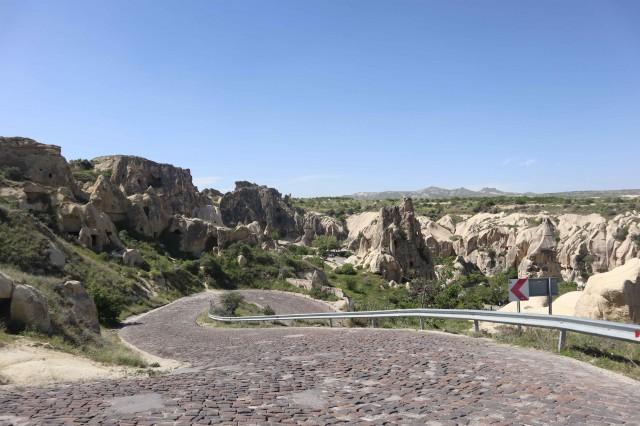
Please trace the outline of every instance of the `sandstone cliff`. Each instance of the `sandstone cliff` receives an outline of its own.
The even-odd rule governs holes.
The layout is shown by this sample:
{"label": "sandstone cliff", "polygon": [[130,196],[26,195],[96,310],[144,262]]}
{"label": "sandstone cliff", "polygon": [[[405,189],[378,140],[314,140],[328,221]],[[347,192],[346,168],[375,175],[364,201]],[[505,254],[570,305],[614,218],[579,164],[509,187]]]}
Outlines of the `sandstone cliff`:
{"label": "sandstone cliff", "polygon": [[431,256],[421,232],[420,224],[415,215],[411,199],[405,199],[400,206],[382,208],[379,212],[368,212],[352,216],[347,219],[347,225],[349,232],[346,246],[356,254],[349,262],[361,265],[375,273],[381,274],[387,279],[396,281],[420,277],[429,279],[434,277],[434,270]]}
{"label": "sandstone cliff", "polygon": [[568,281],[584,282],[593,273],[605,272],[623,264],[630,259],[638,257],[640,241],[640,215],[636,212],[628,212],[609,219],[597,214],[585,215],[566,214],[562,215],[536,214],[532,215],[519,213],[511,214],[497,214],[483,213],[472,216],[455,217],[447,215],[436,222],[420,217],[421,228],[427,245],[436,256],[462,256],[479,267],[485,274],[493,274],[515,266],[521,276],[561,276]]}
{"label": "sandstone cliff", "polygon": [[70,189],[74,194],[78,192],[71,170],[65,159],[61,154],[61,148],[57,146],[41,144],[29,138],[17,137],[0,137],[0,147],[2,155],[0,155],[0,168],[16,168],[24,178],[36,183],[53,187],[65,187]]}
{"label": "sandstone cliff", "polygon": [[220,204],[221,216],[225,225],[232,227],[242,224],[248,224],[255,221],[259,223],[263,230],[267,233],[277,233],[280,238],[294,238],[298,236],[298,229],[295,219],[295,210],[291,205],[287,197],[283,197],[277,190],[245,181],[236,182],[235,190],[223,195]]}

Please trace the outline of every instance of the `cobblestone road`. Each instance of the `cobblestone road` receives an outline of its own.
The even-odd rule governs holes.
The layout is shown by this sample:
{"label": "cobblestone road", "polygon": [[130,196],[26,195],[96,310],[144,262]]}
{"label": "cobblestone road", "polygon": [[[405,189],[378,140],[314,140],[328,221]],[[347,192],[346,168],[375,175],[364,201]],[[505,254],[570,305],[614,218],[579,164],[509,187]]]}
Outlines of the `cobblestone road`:
{"label": "cobblestone road", "polygon": [[[0,391],[0,424],[71,424],[75,423],[136,424],[258,424],[277,423],[326,424],[551,424],[639,424],[640,383],[571,360],[546,353],[497,345],[488,341],[438,333],[368,329],[308,328],[220,329],[201,328],[194,323],[195,317],[207,307],[212,294],[201,294],[177,302],[143,317],[124,329],[121,334],[126,340],[151,353],[188,362],[191,366],[162,377],[98,382],[36,389]],[[246,299],[271,306],[279,313],[329,310],[324,304],[289,294],[245,291]]]}

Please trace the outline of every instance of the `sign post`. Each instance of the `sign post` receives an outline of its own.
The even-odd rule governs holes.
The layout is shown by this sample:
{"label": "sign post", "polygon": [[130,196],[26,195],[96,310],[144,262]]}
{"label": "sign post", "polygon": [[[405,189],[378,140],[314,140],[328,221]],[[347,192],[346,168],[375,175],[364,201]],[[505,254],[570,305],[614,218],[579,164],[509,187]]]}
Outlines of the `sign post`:
{"label": "sign post", "polygon": [[549,276],[547,283],[547,291],[548,305],[548,309],[549,315],[552,315],[552,290],[551,279]]}
{"label": "sign post", "polygon": [[558,280],[554,278],[548,277],[546,278],[528,278],[510,279],[508,285],[509,301],[516,301],[518,306],[518,312],[520,312],[520,301],[525,301],[534,296],[547,296],[549,315],[552,315],[552,296],[558,294]]}

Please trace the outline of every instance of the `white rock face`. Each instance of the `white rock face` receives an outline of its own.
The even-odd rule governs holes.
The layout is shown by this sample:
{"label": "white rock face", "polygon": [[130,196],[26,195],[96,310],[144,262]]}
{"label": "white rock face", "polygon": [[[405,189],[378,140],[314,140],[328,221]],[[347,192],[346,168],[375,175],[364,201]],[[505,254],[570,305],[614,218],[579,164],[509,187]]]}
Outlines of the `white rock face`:
{"label": "white rock face", "polygon": [[484,274],[495,274],[515,265],[521,276],[562,276],[565,280],[583,283],[588,276],[600,272],[605,272],[624,264],[630,259],[638,257],[640,244],[640,214],[634,211],[625,213],[608,220],[598,214],[584,215],[567,214],[563,215],[538,214],[534,215],[518,213],[507,214],[503,212],[498,214],[482,213],[472,216],[457,217],[448,215],[435,222],[420,216],[421,231],[430,250],[437,256],[459,255],[478,266]]}
{"label": "white rock face", "polygon": [[582,294],[576,304],[576,316],[591,318],[628,322],[640,322],[640,259],[631,259],[626,264],[611,271],[590,277]]}
{"label": "white rock face", "polygon": [[414,213],[413,205],[411,199],[405,199],[400,206],[382,208],[379,212],[367,212],[352,216],[347,219],[348,234],[347,243],[348,248],[354,252],[355,256],[346,261],[363,266],[372,272],[380,274],[388,280],[400,281],[416,277],[432,278],[435,276],[430,252],[421,233],[421,226]]}

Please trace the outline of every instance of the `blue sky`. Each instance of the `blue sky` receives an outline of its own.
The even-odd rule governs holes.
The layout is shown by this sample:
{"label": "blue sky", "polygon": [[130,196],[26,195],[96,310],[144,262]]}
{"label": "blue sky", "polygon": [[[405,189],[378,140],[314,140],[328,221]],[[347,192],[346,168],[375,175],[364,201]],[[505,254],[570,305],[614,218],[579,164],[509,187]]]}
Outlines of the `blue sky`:
{"label": "blue sky", "polygon": [[349,194],[358,191],[417,189],[428,186],[480,188],[487,185],[515,191],[640,188],[640,2],[634,0],[436,1],[401,0],[245,1],[14,1],[0,0],[0,135],[31,137],[41,142],[60,145],[68,159],[116,153],[133,154],[191,169],[199,187],[232,188],[234,180],[252,180],[300,196]]}

